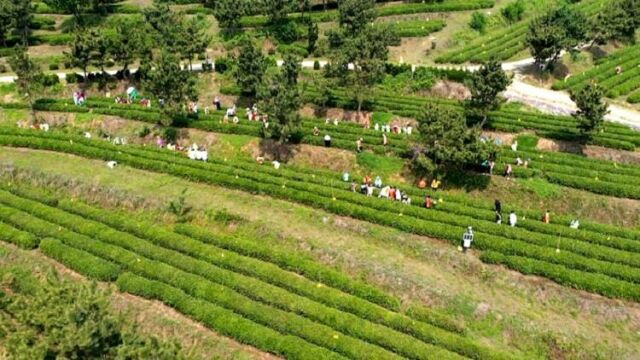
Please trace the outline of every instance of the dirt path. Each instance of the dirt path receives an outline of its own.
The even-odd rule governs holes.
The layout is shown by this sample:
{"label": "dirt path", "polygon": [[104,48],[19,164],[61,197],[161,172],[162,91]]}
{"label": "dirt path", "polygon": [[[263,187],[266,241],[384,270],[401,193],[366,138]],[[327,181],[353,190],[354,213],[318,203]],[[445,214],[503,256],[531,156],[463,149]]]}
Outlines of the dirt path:
{"label": "dirt path", "polygon": [[[574,102],[570,99],[570,95],[566,92],[562,91],[556,91],[534,86],[526,83],[521,80],[521,75],[517,72],[511,85],[503,94],[509,101],[518,101],[527,104],[547,113],[562,115],[569,115],[575,112],[577,108]],[[640,112],[616,105],[610,103],[609,108],[610,112],[605,118],[606,120],[623,124],[635,128],[640,129]]]}
{"label": "dirt path", "polygon": [[[569,115],[575,112],[577,108],[575,104],[570,98],[569,93],[562,91],[556,91],[528,84],[522,81],[522,70],[534,64],[534,58],[528,58],[522,60],[503,63],[502,66],[505,71],[511,71],[515,73],[513,81],[509,87],[503,94],[508,100],[521,102],[536,108],[544,112],[557,115]],[[610,112],[605,118],[606,120],[623,124],[635,128],[640,129],[640,112],[621,106],[610,104],[609,107]],[[465,66],[453,66],[453,68],[475,71],[480,67],[477,65]],[[443,68],[451,68],[451,66],[440,66]]]}

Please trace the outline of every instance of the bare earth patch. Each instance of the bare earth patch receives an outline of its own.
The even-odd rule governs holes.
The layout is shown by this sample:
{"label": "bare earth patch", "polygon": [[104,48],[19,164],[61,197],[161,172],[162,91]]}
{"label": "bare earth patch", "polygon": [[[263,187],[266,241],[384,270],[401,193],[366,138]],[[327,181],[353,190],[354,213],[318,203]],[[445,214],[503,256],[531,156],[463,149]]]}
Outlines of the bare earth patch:
{"label": "bare earth patch", "polygon": [[341,172],[353,167],[356,161],[356,158],[354,153],[350,151],[330,148],[323,148],[307,145],[299,145],[297,148],[298,150],[290,163],[296,165],[317,168],[323,168]]}
{"label": "bare earth patch", "polygon": [[520,134],[494,131],[488,131],[486,130],[482,132],[483,136],[488,137],[486,138],[496,139],[500,140],[504,145],[511,145],[515,139]]}
{"label": "bare earth patch", "polygon": [[59,55],[64,53],[62,52],[68,51],[69,47],[65,45],[53,45],[43,44],[41,45],[33,46],[29,47],[28,51],[29,55],[35,57],[39,57],[53,55]]}
{"label": "bare earth patch", "polygon": [[540,138],[537,144],[536,149],[542,151],[561,152],[565,152],[577,154],[581,154],[583,151],[583,146],[577,143],[559,140]]}
{"label": "bare earth patch", "polygon": [[587,146],[584,150],[584,154],[589,157],[605,160],[612,161],[619,163],[636,165],[640,165],[640,152],[636,152],[620,150],[613,149],[595,146]]}
{"label": "bare earth patch", "polygon": [[443,80],[439,80],[432,88],[427,94],[427,96],[432,96],[449,99],[462,100],[468,99],[472,95],[467,87],[460,83],[451,81]]}

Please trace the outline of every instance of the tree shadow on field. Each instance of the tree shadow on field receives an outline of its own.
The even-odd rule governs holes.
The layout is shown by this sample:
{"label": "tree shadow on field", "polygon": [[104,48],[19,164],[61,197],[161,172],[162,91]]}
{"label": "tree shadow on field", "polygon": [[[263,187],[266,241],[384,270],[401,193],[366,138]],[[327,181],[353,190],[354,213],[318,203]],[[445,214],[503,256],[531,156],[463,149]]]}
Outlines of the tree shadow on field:
{"label": "tree shadow on field", "polygon": [[559,62],[555,64],[551,74],[552,74],[555,79],[564,80],[569,74],[570,76],[571,72],[569,68],[561,61],[559,61]]}
{"label": "tree shadow on field", "polygon": [[314,117],[321,119],[326,117],[328,112],[328,107],[324,107],[319,105],[313,105],[313,111]]}
{"label": "tree shadow on field", "polygon": [[594,46],[590,47],[587,47],[586,50],[588,52],[592,55],[594,61],[596,61],[607,56],[608,52],[598,46]]}
{"label": "tree shadow on field", "polygon": [[449,188],[462,189],[468,192],[475,190],[482,190],[486,189],[490,185],[491,177],[487,175],[473,172],[469,171],[456,171],[454,172],[450,172],[445,175],[443,179],[443,183]]}
{"label": "tree shadow on field", "polygon": [[237,116],[240,116],[244,114],[243,110],[247,108],[251,108],[256,102],[257,104],[257,100],[255,97],[246,95],[247,94],[242,94],[241,96],[237,97],[237,99],[235,103],[239,115]]}
{"label": "tree shadow on field", "polygon": [[293,144],[282,144],[270,139],[262,139],[259,144],[259,148],[261,156],[265,158],[265,160],[276,160],[285,163],[292,159],[296,155],[298,151],[298,147]]}
{"label": "tree shadow on field", "polygon": [[557,79],[564,79],[570,72],[568,68],[561,60],[554,64],[552,70],[544,69],[544,70],[534,64],[527,65],[521,69],[521,74],[531,77],[537,81],[544,83]]}

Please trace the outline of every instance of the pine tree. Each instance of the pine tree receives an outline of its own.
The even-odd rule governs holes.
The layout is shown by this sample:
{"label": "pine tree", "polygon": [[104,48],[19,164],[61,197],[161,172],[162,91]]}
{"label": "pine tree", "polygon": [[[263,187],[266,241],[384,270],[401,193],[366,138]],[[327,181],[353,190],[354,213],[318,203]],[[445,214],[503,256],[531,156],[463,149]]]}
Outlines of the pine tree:
{"label": "pine tree", "polygon": [[15,80],[16,86],[19,92],[24,95],[31,111],[32,121],[36,122],[36,111],[34,104],[38,97],[44,89],[43,74],[38,64],[33,61],[29,56],[25,47],[16,47],[14,55],[9,58],[9,63],[12,70],[16,75],[17,79]]}
{"label": "pine tree", "polygon": [[499,107],[500,101],[498,95],[500,92],[505,91],[511,82],[510,78],[504,71],[500,63],[496,61],[491,61],[482,65],[479,70],[473,73],[468,84],[469,89],[471,93],[471,99],[467,102],[466,107],[470,118],[481,118],[481,127],[483,127],[487,120],[487,115],[490,110],[494,110]]}
{"label": "pine tree", "polygon": [[591,139],[596,132],[600,131],[604,122],[604,117],[608,112],[608,104],[603,100],[604,96],[604,91],[599,85],[592,83],[577,91],[571,93],[571,99],[576,103],[578,110],[573,115],[578,121],[578,128],[581,134],[587,139]]}
{"label": "pine tree", "polygon": [[175,54],[164,48],[151,65],[151,69],[147,72],[146,77],[143,81],[143,87],[155,97],[164,101],[164,109],[167,114],[172,115],[179,113],[183,104],[187,101],[196,101],[198,97],[197,88],[197,80],[194,74],[187,70],[183,70],[180,65],[179,57]]}
{"label": "pine tree", "polygon": [[259,86],[263,80],[267,66],[266,59],[250,38],[246,37],[241,40],[240,45],[239,53],[236,60],[237,62],[237,66],[234,71],[234,76],[243,93],[250,95],[255,95]]}

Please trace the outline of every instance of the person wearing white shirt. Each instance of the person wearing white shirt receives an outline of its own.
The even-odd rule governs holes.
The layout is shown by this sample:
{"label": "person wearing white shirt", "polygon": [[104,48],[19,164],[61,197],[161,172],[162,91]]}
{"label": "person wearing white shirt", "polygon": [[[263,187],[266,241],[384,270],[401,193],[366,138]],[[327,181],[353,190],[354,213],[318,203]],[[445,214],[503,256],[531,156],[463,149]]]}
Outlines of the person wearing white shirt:
{"label": "person wearing white shirt", "polygon": [[511,211],[509,215],[509,224],[511,227],[515,227],[517,223],[517,216],[514,211]]}
{"label": "person wearing white shirt", "polygon": [[331,147],[331,138],[329,134],[326,134],[324,137],[324,143],[325,147]]}

